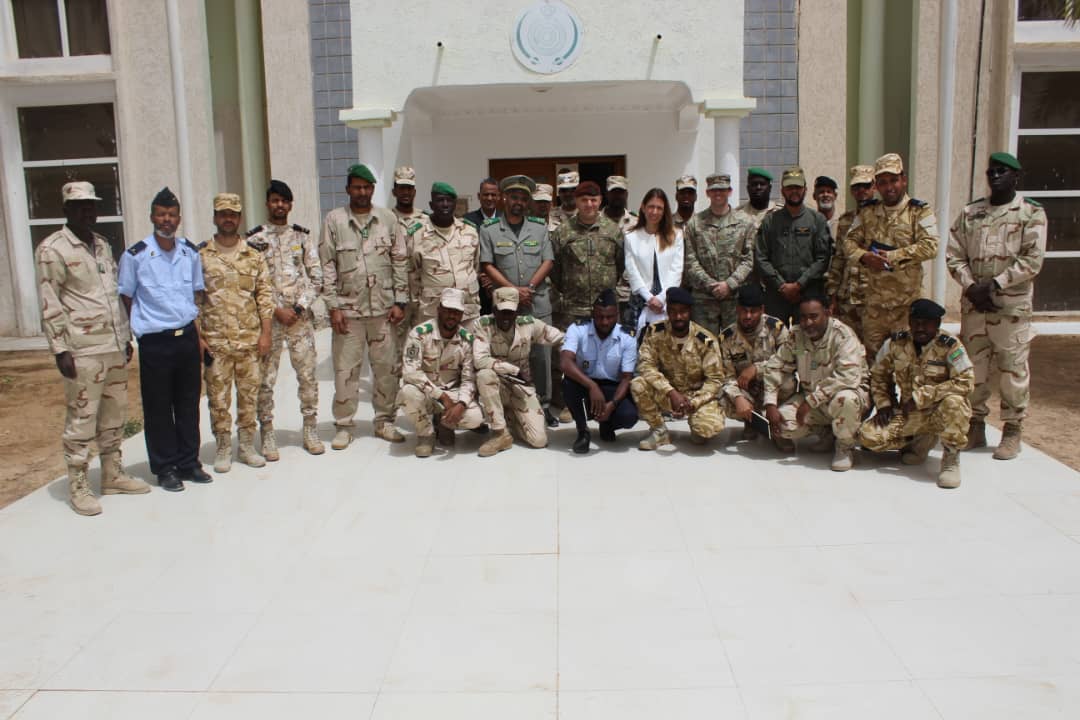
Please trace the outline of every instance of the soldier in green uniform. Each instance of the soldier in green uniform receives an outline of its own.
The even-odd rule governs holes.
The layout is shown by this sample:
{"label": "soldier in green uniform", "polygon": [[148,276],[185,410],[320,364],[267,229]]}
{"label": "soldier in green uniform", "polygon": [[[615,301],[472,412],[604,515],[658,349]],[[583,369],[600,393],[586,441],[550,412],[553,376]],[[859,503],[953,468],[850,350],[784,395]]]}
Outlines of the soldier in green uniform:
{"label": "soldier in green uniform", "polygon": [[862,338],[862,325],[861,316],[864,304],[866,270],[862,264],[849,262],[846,244],[846,237],[853,223],[859,208],[874,198],[874,182],[873,165],[856,165],[851,168],[849,188],[857,207],[847,211],[837,219],[832,258],[826,275],[825,290],[833,305],[832,309],[834,317],[844,322]]}
{"label": "soldier in green uniform", "polygon": [[1007,152],[991,154],[986,173],[991,192],[989,199],[979,199],[965,207],[954,223],[947,251],[947,265],[953,277],[963,287],[961,334],[975,368],[975,387],[972,397],[973,411],[967,449],[986,446],[985,426],[991,389],[990,379],[992,366],[998,369],[1002,419],[1005,423],[1001,441],[993,455],[995,459],[1010,460],[1020,452],[1022,427],[1029,401],[1029,349],[1033,334],[1031,324],[1034,279],[1042,268],[1047,242],[1047,214],[1037,202],[1018,196],[1016,192],[1022,170],[1019,161]]}
{"label": "soldier in green uniform", "polygon": [[[974,385],[974,369],[963,344],[953,334],[939,329],[945,308],[927,299],[919,299],[912,303],[909,316],[910,330],[894,333],[884,344],[871,371],[871,392],[876,410],[875,416],[863,423],[859,435],[864,448],[877,452],[902,449],[902,462],[909,465],[922,464],[940,437],[944,450],[938,481],[939,488],[955,488],[960,485],[959,452],[965,445],[971,410],[969,396]],[[899,406],[893,390],[894,386],[900,390]]]}
{"label": "soldier in green uniform", "polygon": [[691,320],[715,334],[735,321],[735,293],[748,279],[753,268],[754,225],[747,215],[736,212],[730,207],[731,180],[729,175],[716,173],[706,177],[706,192],[710,201],[710,207],[696,214],[684,226],[684,284],[691,289],[694,299]]}
{"label": "soldier in green uniform", "polygon": [[[554,255],[545,222],[540,218],[526,215],[536,183],[521,174],[502,179],[500,186],[504,199],[504,216],[487,221],[480,231],[480,248],[479,257],[481,269],[487,273],[496,288],[516,288],[520,305],[528,314],[546,324],[552,323],[552,309],[550,301],[548,276],[554,267]],[[552,416],[549,408],[552,394],[551,379],[551,348],[537,343],[531,350],[530,358],[531,378],[537,392],[547,424],[556,428],[559,422]]]}
{"label": "soldier in green uniform", "polygon": [[689,319],[694,299],[689,292],[677,286],[666,290],[668,321],[648,325],[639,351],[638,376],[631,381],[631,391],[641,417],[649,424],[650,432],[639,444],[640,450],[653,450],[672,442],[661,413],[667,412],[678,418],[687,418],[693,443],[701,445],[724,430],[725,416],[717,397],[725,376],[716,337]]}

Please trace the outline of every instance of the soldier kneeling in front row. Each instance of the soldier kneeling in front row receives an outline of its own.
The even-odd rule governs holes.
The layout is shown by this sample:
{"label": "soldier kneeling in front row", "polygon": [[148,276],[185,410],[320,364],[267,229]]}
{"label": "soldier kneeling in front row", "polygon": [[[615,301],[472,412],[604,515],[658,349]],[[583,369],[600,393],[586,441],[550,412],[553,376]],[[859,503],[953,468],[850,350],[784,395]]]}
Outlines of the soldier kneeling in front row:
{"label": "soldier kneeling in front row", "polygon": [[[953,335],[940,329],[944,308],[929,299],[919,299],[911,304],[909,317],[910,331],[895,332],[881,348],[871,372],[871,391],[877,411],[875,417],[865,422],[860,429],[860,439],[864,448],[874,451],[902,449],[902,463],[911,465],[922,464],[940,437],[944,450],[938,482],[940,488],[954,488],[960,486],[959,451],[966,445],[968,426],[972,411],[969,397],[974,385],[974,369],[963,344]],[[892,389],[894,382],[900,391],[900,406],[896,407]]]}

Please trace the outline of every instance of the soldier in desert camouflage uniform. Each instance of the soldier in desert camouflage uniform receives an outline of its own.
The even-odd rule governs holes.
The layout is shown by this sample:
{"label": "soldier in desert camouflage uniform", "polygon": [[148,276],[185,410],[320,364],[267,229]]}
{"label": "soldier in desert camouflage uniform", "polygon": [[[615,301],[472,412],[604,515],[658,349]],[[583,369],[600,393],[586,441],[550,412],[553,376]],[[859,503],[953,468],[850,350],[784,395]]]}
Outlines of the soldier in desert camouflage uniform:
{"label": "soldier in desert camouflage uniform", "polygon": [[[479,316],[480,306],[478,273],[480,248],[478,230],[471,220],[454,217],[457,195],[457,191],[446,182],[434,182],[431,192],[431,215],[409,227],[407,233],[412,249],[409,258],[410,272],[415,276],[419,294],[419,324],[435,319],[442,291],[449,286],[463,291],[466,297],[463,323],[468,327]],[[498,218],[492,218],[486,222],[498,222]]]}
{"label": "soldier in desert camouflage uniform", "polygon": [[212,360],[205,370],[205,379],[212,429],[217,443],[214,470],[222,474],[230,470],[232,452],[230,407],[233,385],[236,389],[238,444],[238,460],[252,467],[263,467],[266,460],[253,448],[260,377],[260,356],[265,356],[270,350],[274,306],[273,287],[265,260],[260,252],[243,241],[237,231],[242,210],[239,195],[223,193],[214,197],[214,224],[218,231],[211,240],[199,245],[204,274],[205,291],[198,293],[200,342],[204,352],[208,351]]}
{"label": "soldier in desert camouflage uniform", "polygon": [[127,365],[132,353],[128,317],[120,305],[117,287],[117,269],[108,240],[92,231],[97,219],[97,195],[89,182],[73,182],[63,185],[62,194],[66,225],[43,240],[35,252],[43,330],[64,381],[66,410],[63,444],[69,484],[69,504],[81,515],[100,515],[101,505],[93,495],[86,476],[91,444],[96,438],[102,466],[102,494],[140,494],[150,492],[149,485],[124,473],[120,448],[127,409]]}
{"label": "soldier in desert camouflage uniform", "polygon": [[416,428],[417,442],[414,455],[427,458],[433,453],[435,425],[432,415],[437,415],[440,444],[454,445],[454,432],[457,428],[472,429],[483,425],[483,412],[477,403],[472,345],[475,337],[460,324],[466,303],[464,294],[459,288],[445,288],[441,294],[436,321],[424,323],[413,328],[408,335],[405,345],[401,388],[397,396],[397,403]]}
{"label": "soldier in desert camouflage uniform", "polygon": [[736,207],[736,211],[745,217],[752,225],[755,235],[766,215],[784,207],[783,202],[770,203],[772,174],[760,167],[750,167],[747,172],[747,189],[748,201]]}
{"label": "soldier in desert camouflage uniform", "polygon": [[[395,206],[391,209],[398,221],[399,229],[405,240],[407,256],[412,256],[412,236],[407,233],[417,223],[426,219],[426,213],[415,207],[416,185],[416,175],[413,167],[403,166],[395,169],[392,193],[395,199]],[[396,326],[401,344],[409,329],[419,322],[419,297],[420,293],[419,280],[415,273],[409,273],[409,301],[403,321]]]}
{"label": "soldier in desert camouflage uniform", "polygon": [[317,434],[318,385],[315,374],[317,363],[314,322],[311,309],[322,287],[322,269],[316,244],[308,229],[287,222],[293,205],[293,192],[283,181],[272,180],[267,191],[268,225],[257,227],[248,232],[248,244],[264,255],[273,287],[274,304],[271,349],[262,359],[257,411],[261,432],[261,453],[268,462],[280,459],[273,422],[274,396],[283,343],[288,347],[290,360],[298,381],[298,394],[303,422],[303,447],[312,454],[322,454],[325,449]]}
{"label": "soldier in desert camouflage uniform", "polygon": [[952,275],[963,288],[961,335],[975,366],[975,387],[972,397],[973,413],[967,448],[985,447],[985,419],[989,411],[991,365],[998,370],[1002,419],[1005,423],[1001,441],[992,457],[1004,460],[1013,458],[1020,452],[1022,423],[1027,414],[1030,379],[1028,361],[1032,330],[1031,323],[1034,278],[1041,270],[1047,244],[1047,222],[1045,210],[1035,201],[1017,196],[1016,191],[1021,172],[1020,162],[1013,156],[1004,152],[992,154],[986,174],[991,191],[990,199],[979,199],[965,207],[953,225],[947,252],[947,265]]}
{"label": "soldier in desert camouflage uniform", "polygon": [[724,379],[723,368],[715,336],[689,319],[694,299],[688,291],[675,287],[666,290],[668,321],[649,325],[639,350],[638,376],[631,381],[631,390],[641,418],[649,424],[650,434],[638,444],[640,450],[654,450],[671,442],[661,412],[669,412],[676,417],[686,417],[691,430],[691,441],[698,445],[723,431],[725,418],[717,396]]}
{"label": "soldier in desert camouflage uniform", "polygon": [[500,287],[494,291],[494,315],[485,315],[479,319],[473,344],[473,355],[477,389],[481,405],[490,419],[492,435],[478,450],[481,457],[491,456],[512,446],[512,438],[507,429],[507,415],[516,434],[531,447],[538,448],[547,446],[545,418],[531,373],[532,348],[537,345],[550,346],[561,343],[565,334],[532,315],[518,315],[519,293],[515,287]]}
{"label": "soldier in desert camouflage uniform", "polygon": [[908,181],[899,155],[889,153],[875,161],[875,185],[882,201],[869,201],[860,208],[845,241],[849,263],[860,263],[865,269],[866,279],[862,325],[862,339],[869,360],[873,360],[884,341],[893,333],[907,328],[908,307],[922,294],[923,263],[934,258],[938,252],[939,239],[936,219],[928,203],[907,196]]}
{"label": "soldier in desert camouflage uniform", "polygon": [[[766,363],[764,399],[766,414],[773,436],[791,440],[815,433],[819,438],[812,450],[826,452],[835,443],[834,457],[831,466],[834,471],[846,471],[852,467],[855,439],[868,404],[868,373],[864,351],[853,331],[848,326],[831,318],[827,303],[823,297],[807,297],[800,304],[800,324],[792,328],[787,339]],[[797,371],[800,389],[778,407],[778,394]]]}
{"label": "soldier in desert camouflage uniform", "polygon": [[683,175],[677,179],[675,184],[676,190],[675,196],[676,210],[673,214],[672,218],[675,228],[685,233],[686,227],[695,214],[695,209],[697,198],[697,179],[691,175]]}
{"label": "soldier in desert camouflage uniform", "polygon": [[851,168],[849,186],[857,208],[850,209],[837,219],[832,258],[826,276],[825,287],[826,295],[832,301],[834,317],[844,322],[862,338],[861,315],[863,311],[867,271],[861,263],[849,262],[846,239],[858,211],[856,209],[874,198],[874,180],[873,165],[856,165]]}
{"label": "soldier in desert camouflage uniform", "polygon": [[558,174],[556,189],[559,203],[551,209],[548,218],[548,230],[553,231],[570,219],[577,212],[574,192],[579,184],[579,173],[575,171]]}
{"label": "soldier in desert camouflage uniform", "polygon": [[[864,448],[877,452],[903,449],[902,460],[906,465],[922,464],[940,437],[944,450],[938,482],[940,488],[954,488],[960,485],[959,452],[965,444],[972,409],[968,398],[974,385],[974,369],[962,343],[950,333],[939,330],[945,308],[927,299],[918,299],[910,307],[910,331],[895,332],[884,344],[871,371],[871,391],[876,411],[875,417],[864,422],[860,430],[860,440]],[[899,407],[894,394],[894,386],[900,390]]]}

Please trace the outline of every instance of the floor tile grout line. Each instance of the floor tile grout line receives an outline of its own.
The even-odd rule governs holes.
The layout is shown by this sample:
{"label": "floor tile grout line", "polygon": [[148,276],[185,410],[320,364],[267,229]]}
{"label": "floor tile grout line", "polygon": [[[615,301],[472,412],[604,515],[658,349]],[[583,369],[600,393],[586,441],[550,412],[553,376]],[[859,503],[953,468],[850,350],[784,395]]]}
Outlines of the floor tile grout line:
{"label": "floor tile grout line", "polygon": [[39,687],[34,690],[40,690],[45,689],[41,686],[48,684],[51,680],[57,676],[73,662],[75,658],[90,646],[92,642],[102,634],[111,626],[120,619],[123,609],[117,609],[114,613],[111,618],[106,621],[68,656],[66,660],[61,664],[47,678],[43,678],[38,682]]}
{"label": "floor tile grout line", "polygon": [[561,639],[560,635],[561,621],[561,599],[560,594],[561,582],[561,487],[562,473],[556,472],[555,479],[555,560],[556,565],[555,584],[555,710],[555,720],[559,720],[561,709],[561,674],[560,657]]}
{"label": "floor tile grout line", "polygon": [[925,698],[927,702],[934,710],[940,720],[946,720],[945,716],[943,712],[934,701],[918,678],[913,677],[911,683],[916,687],[917,687],[921,695]]}

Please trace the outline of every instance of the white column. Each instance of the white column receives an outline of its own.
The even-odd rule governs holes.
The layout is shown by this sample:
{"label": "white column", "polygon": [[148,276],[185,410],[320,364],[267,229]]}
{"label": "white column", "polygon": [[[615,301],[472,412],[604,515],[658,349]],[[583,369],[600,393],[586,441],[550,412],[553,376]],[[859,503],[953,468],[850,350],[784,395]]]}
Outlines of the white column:
{"label": "white column", "polygon": [[733,115],[713,115],[714,129],[714,167],[708,173],[719,172],[730,174],[732,187],[732,204],[738,204],[741,180],[739,131],[740,117]]}
{"label": "white column", "polygon": [[939,233],[941,238],[932,273],[932,290],[935,301],[944,306],[946,295],[946,254],[951,220],[950,215],[954,107],[955,103],[956,50],[957,36],[957,0],[942,0],[940,10],[939,102],[938,121],[937,174],[936,178],[937,192],[936,202]]}
{"label": "white column", "polygon": [[373,200],[375,204],[385,206],[390,193],[384,166],[383,133],[383,127],[366,126],[358,128],[359,162],[367,166],[376,177],[376,192]]}
{"label": "white column", "polygon": [[174,116],[176,127],[177,158],[180,182],[180,203],[186,207],[195,207],[194,185],[192,179],[191,152],[184,65],[183,67],[179,9],[176,0],[167,0],[166,6],[173,98]]}
{"label": "white column", "polygon": [[884,81],[885,0],[863,0],[860,38],[858,116],[858,162],[871,162],[886,151],[884,147]]}

